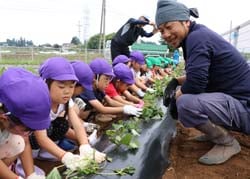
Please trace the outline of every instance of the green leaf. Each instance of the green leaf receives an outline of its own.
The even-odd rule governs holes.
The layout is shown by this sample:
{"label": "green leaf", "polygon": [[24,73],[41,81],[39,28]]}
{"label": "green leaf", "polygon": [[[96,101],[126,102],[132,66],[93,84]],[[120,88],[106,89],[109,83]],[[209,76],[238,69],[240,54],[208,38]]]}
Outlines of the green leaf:
{"label": "green leaf", "polygon": [[122,143],[120,144],[129,145],[131,140],[133,136],[131,134],[127,134],[124,136],[123,137],[120,142]]}
{"label": "green leaf", "polygon": [[62,178],[57,168],[53,168],[53,170],[47,175],[46,179],[62,179]]}
{"label": "green leaf", "polygon": [[132,129],[131,132],[134,136],[139,136],[140,134],[134,129]]}

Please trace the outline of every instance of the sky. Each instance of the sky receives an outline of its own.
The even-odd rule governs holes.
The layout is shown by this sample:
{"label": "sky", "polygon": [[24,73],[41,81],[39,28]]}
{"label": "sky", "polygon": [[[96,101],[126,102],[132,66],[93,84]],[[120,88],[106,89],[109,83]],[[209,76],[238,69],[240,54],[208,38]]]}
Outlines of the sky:
{"label": "sky", "polygon": [[[0,42],[4,41],[8,38],[10,39],[14,38],[19,39],[21,36],[27,40],[32,40],[35,45],[43,44],[45,43],[56,44],[69,43],[74,36],[79,37],[82,42],[92,36],[100,32],[101,12],[102,0],[0,0]],[[207,1],[203,0],[177,0],[190,7],[197,7],[201,18],[195,19],[198,23],[202,23],[220,34],[230,29],[230,24],[232,21],[232,26],[234,27],[243,23],[250,19],[249,12],[248,0],[239,0],[235,1],[231,0],[211,0]],[[137,18],[141,15],[148,15],[153,22],[154,20],[157,2],[157,0],[106,0],[106,14],[105,33],[108,34],[117,31],[130,17]],[[155,37],[142,39],[148,41],[157,41],[161,38],[159,33],[154,36]],[[152,27],[145,27],[145,31],[151,31]]]}

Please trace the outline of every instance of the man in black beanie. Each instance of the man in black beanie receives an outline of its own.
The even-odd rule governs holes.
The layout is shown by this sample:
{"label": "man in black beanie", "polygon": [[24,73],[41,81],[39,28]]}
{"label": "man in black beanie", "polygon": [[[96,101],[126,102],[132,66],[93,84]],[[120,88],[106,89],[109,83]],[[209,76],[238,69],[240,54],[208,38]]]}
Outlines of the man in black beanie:
{"label": "man in black beanie", "polygon": [[249,135],[250,131],[250,69],[245,60],[235,47],[234,47],[219,35],[205,26],[190,20],[190,16],[199,17],[197,9],[188,9],[184,4],[171,0],[159,0],[157,5],[156,16],[156,23],[163,39],[170,45],[176,48],[182,47],[185,64],[186,75],[184,76],[172,79],[165,89],[164,98],[164,105],[168,106],[171,116],[178,118],[185,127],[194,127],[205,134],[195,138],[199,141],[209,141],[215,143],[214,147],[203,156],[199,158],[199,162],[207,165],[220,164],[226,161],[241,151],[241,148],[237,140],[226,131],[233,130],[242,132]]}

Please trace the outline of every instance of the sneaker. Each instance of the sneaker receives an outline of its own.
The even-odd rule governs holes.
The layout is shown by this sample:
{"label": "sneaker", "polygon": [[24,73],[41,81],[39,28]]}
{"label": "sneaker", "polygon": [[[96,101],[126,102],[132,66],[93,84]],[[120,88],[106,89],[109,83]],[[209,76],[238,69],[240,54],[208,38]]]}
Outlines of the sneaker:
{"label": "sneaker", "polygon": [[[17,159],[17,161],[15,165],[15,173],[20,176],[24,178],[26,177],[25,174],[25,173],[22,166],[21,161],[20,159]],[[45,172],[40,168],[38,166],[34,166],[34,170],[35,170],[34,172],[38,175],[40,175],[45,176]]]}
{"label": "sneaker", "polygon": [[100,129],[100,126],[97,124],[92,123],[84,122],[84,124],[83,124],[85,129],[87,133],[92,133],[96,128],[97,130]]}
{"label": "sneaker", "polygon": [[76,150],[78,146],[77,146],[75,142],[69,139],[65,138],[61,140],[60,139],[58,146],[64,150],[67,151],[72,151]]}

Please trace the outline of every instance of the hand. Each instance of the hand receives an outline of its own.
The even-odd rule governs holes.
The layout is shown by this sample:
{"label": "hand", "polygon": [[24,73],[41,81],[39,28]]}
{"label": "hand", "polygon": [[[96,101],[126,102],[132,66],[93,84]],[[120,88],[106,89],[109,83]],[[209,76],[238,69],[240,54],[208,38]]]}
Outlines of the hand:
{"label": "hand", "polygon": [[147,88],[146,91],[152,94],[153,93],[157,91],[151,88]]}
{"label": "hand", "polygon": [[141,101],[137,104],[136,105],[137,108],[143,108],[144,104],[144,101],[143,100],[139,100]]}
{"label": "hand", "polygon": [[142,109],[141,108],[137,108],[133,106],[129,105],[125,105],[123,109],[124,114],[130,115],[134,115],[138,117],[139,116],[142,114]]}
{"label": "hand", "polygon": [[151,21],[150,23],[149,21],[149,25],[154,26],[155,26],[155,23]]}
{"label": "hand", "polygon": [[84,158],[89,158],[94,159],[97,163],[101,163],[101,162],[105,161],[106,157],[106,154],[104,153],[102,153],[94,149],[88,144],[82,144],[79,148],[80,156]]}
{"label": "hand", "polygon": [[80,110],[84,109],[86,105],[86,103],[80,98],[76,98],[75,97],[74,102],[78,107]]}
{"label": "hand", "polygon": [[137,95],[141,98],[143,98],[145,94],[141,89],[140,89],[136,91]]}
{"label": "hand", "polygon": [[72,99],[71,97],[68,103],[68,107],[70,108],[74,107],[75,104],[73,100]]}
{"label": "hand", "polygon": [[168,108],[169,113],[173,119],[177,120],[178,118],[178,113],[176,104],[176,100],[175,97],[172,97],[169,105]]}
{"label": "hand", "polygon": [[[39,175],[34,172],[35,173],[33,173],[26,178],[27,179],[46,179],[46,177],[42,175]],[[19,178],[18,177],[18,179],[19,179]]]}
{"label": "hand", "polygon": [[62,158],[61,162],[68,168],[72,170],[73,171],[74,171],[79,167],[81,168],[85,166],[86,164],[87,163],[83,160],[82,159],[79,155],[74,154],[70,152],[66,152]]}
{"label": "hand", "polygon": [[168,84],[166,88],[165,89],[163,97],[163,104],[167,107],[168,107],[171,101],[171,99],[175,94],[176,87],[179,85],[178,80],[175,78],[173,78]]}
{"label": "hand", "polygon": [[95,129],[88,137],[89,144],[92,146],[94,146],[97,142],[98,141],[97,130]]}

